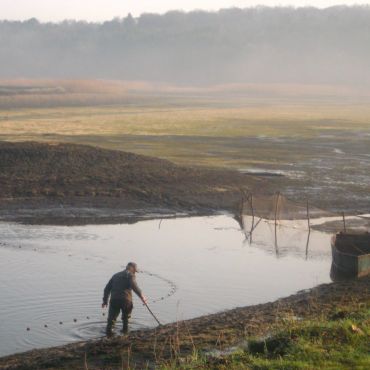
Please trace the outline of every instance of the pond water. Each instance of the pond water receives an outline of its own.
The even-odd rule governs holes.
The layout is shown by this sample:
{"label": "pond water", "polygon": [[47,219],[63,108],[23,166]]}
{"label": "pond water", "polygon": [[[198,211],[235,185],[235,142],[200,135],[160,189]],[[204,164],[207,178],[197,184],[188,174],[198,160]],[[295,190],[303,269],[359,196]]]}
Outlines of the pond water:
{"label": "pond water", "polygon": [[[38,226],[9,223],[0,223],[1,244],[0,249],[0,356],[31,349],[58,345],[74,341],[100,337],[104,334],[106,311],[101,309],[103,289],[112,274],[120,270],[130,261],[135,261],[144,272],[137,275],[138,282],[147,297],[152,309],[164,324],[237,307],[267,302],[330,281],[331,252],[330,247],[330,235],[312,230],[307,245],[307,231],[290,227],[278,227],[276,246],[273,225],[263,220],[254,231],[252,241],[241,231],[239,225],[230,215],[143,221],[129,225],[96,225],[72,227],[58,226]],[[136,298],[131,326],[131,330],[155,326],[155,321]]]}

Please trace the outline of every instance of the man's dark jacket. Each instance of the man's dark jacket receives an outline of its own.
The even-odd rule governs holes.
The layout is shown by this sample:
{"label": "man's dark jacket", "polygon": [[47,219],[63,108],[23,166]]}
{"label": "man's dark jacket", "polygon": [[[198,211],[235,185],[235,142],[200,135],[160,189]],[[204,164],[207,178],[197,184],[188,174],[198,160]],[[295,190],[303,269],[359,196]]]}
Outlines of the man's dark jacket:
{"label": "man's dark jacket", "polygon": [[106,286],[104,292],[103,303],[106,304],[108,303],[109,294],[111,296],[111,300],[117,300],[126,301],[132,302],[132,289],[140,298],[143,294],[137,284],[135,275],[127,270],[115,273]]}

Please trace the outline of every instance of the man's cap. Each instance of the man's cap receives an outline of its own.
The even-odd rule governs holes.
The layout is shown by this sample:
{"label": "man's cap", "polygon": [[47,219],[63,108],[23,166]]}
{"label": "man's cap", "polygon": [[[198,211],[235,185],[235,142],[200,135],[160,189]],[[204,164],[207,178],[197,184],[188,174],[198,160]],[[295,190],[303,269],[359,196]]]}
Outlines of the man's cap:
{"label": "man's cap", "polygon": [[139,271],[136,263],[134,262],[130,262],[127,264],[127,268],[132,267],[136,273],[137,272]]}

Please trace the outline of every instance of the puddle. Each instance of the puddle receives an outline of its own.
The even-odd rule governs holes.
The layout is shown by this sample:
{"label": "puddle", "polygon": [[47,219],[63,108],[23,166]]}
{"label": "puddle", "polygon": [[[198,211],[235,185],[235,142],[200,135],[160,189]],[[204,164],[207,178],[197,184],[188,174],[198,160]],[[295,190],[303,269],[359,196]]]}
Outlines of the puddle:
{"label": "puddle", "polygon": [[304,177],[305,177],[305,173],[303,171],[293,170],[276,170],[272,169],[254,168],[240,168],[239,171],[240,172],[244,174],[249,175],[268,177],[285,177],[293,179],[300,179]]}

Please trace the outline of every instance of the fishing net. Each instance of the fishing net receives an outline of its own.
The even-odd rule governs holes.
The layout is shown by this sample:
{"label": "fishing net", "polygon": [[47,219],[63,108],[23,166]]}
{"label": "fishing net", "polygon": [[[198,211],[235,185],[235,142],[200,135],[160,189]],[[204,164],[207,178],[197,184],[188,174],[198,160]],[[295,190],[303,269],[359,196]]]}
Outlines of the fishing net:
{"label": "fishing net", "polygon": [[328,216],[333,216],[330,212],[314,207],[307,202],[301,203],[290,200],[280,193],[277,193],[271,196],[256,196],[251,194],[245,197],[243,197],[241,213],[269,220],[279,221],[288,220],[306,220],[313,218]]}
{"label": "fishing net", "polygon": [[305,258],[320,258],[325,254],[331,253],[327,246],[327,241],[313,240],[317,235],[310,235],[311,223],[313,218],[340,216],[311,205],[307,202],[299,202],[293,201],[284,196],[280,192],[270,196],[264,196],[248,194],[244,194],[240,206],[239,214],[234,217],[238,222],[245,235],[246,241],[274,253],[278,256],[291,255],[301,256]]}
{"label": "fishing net", "polygon": [[[235,217],[243,229],[251,231],[256,227],[261,220],[267,221],[277,225],[280,227],[284,226],[292,228],[310,229],[310,221],[315,218],[339,216],[330,212],[311,205],[310,205],[308,201],[300,203],[289,199],[280,193],[269,196],[264,196],[249,194],[243,194],[243,197],[240,206],[239,214]],[[246,220],[246,216],[252,216]]]}

